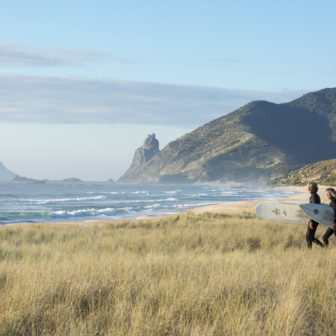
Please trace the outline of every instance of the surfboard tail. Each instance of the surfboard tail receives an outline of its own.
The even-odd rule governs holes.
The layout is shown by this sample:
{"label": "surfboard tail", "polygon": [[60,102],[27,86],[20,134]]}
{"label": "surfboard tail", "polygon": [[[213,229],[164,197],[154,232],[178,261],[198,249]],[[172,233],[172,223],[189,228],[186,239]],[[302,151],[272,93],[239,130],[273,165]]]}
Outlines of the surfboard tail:
{"label": "surfboard tail", "polygon": [[301,204],[300,207],[305,214],[311,219],[317,222],[325,225],[329,227],[331,227],[333,222],[333,210],[328,205],[324,204],[318,204],[304,203],[306,204]]}

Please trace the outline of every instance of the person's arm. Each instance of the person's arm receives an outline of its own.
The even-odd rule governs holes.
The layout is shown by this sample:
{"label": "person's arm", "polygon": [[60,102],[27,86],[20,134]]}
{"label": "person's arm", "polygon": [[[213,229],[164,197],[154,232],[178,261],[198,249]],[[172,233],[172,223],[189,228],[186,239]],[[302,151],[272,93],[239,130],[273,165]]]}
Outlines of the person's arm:
{"label": "person's arm", "polygon": [[[315,204],[320,204],[320,198],[317,193],[315,193],[311,195],[310,200],[309,198],[310,203]],[[313,229],[313,223],[311,219],[309,223],[309,227],[312,231]]]}
{"label": "person's arm", "polygon": [[321,203],[319,195],[317,193],[313,193],[313,195],[312,193],[309,199],[309,203],[314,204],[319,204]]}

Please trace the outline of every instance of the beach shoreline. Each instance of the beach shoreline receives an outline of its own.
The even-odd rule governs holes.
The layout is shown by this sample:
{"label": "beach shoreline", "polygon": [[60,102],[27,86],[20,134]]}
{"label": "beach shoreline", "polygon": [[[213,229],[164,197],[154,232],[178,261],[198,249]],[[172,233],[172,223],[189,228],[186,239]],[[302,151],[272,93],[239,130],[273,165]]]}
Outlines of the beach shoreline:
{"label": "beach shoreline", "polygon": [[[77,221],[69,222],[43,222],[31,223],[27,222],[19,223],[9,223],[0,225],[4,227],[13,226],[30,226],[43,225],[62,226],[66,225],[70,226],[72,225],[84,227],[91,226],[103,226],[107,224],[121,224],[127,222],[152,221],[160,219],[190,212],[196,214],[200,214],[208,212],[213,213],[219,213],[234,210],[240,210],[253,209],[261,202],[269,200],[264,198],[265,199],[260,199],[239,201],[227,202],[199,207],[182,212],[164,216],[142,216],[132,219],[94,219],[76,222]],[[309,195],[306,187],[300,186],[283,186],[282,189],[291,190],[297,192],[293,195],[272,200],[279,200],[298,201],[307,202]],[[322,202],[326,202],[325,193],[326,186],[320,186],[319,192],[321,196]]]}

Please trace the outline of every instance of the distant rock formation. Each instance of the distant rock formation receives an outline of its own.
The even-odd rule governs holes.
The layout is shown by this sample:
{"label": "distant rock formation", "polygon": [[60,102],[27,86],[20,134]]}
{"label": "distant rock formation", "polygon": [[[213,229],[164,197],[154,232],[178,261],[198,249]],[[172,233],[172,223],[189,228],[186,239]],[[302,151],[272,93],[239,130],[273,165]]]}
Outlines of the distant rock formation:
{"label": "distant rock formation", "polygon": [[19,182],[27,184],[45,184],[45,181],[41,180],[34,179],[25,177],[22,177],[18,175],[16,175],[12,181],[15,182]]}
{"label": "distant rock formation", "polygon": [[15,173],[14,173],[9,170],[0,162],[0,181],[4,182],[6,181],[10,181],[15,177]]}
{"label": "distant rock formation", "polygon": [[66,178],[61,181],[64,182],[69,182],[73,183],[73,182],[75,183],[82,182],[82,180],[78,178],[72,177],[68,178]]}
{"label": "distant rock formation", "polygon": [[110,178],[110,180],[109,178],[107,182],[110,183],[115,183],[115,180],[112,178]]}
{"label": "distant rock formation", "polygon": [[143,145],[135,151],[134,157],[132,163],[130,167],[126,172],[119,180],[121,182],[137,182],[137,173],[144,168],[147,162],[148,162],[156,155],[160,152],[159,147],[159,142],[156,138],[156,134],[149,134],[145,140]]}

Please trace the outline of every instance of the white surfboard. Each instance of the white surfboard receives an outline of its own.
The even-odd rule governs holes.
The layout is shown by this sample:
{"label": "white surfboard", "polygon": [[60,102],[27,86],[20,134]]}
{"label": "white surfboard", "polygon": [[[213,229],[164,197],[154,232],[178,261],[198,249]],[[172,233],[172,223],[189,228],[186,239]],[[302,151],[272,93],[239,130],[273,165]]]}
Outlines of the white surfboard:
{"label": "white surfboard", "polygon": [[301,202],[289,201],[266,201],[266,202],[259,203],[255,209],[256,214],[260,217],[267,220],[285,223],[290,224],[306,224],[309,222],[309,218],[303,211],[300,207]]}
{"label": "white surfboard", "polygon": [[334,212],[333,208],[326,204],[315,204],[307,203],[305,204],[300,204],[300,207],[304,212],[306,214],[312,219],[317,222],[321,223],[331,228],[334,220]]}

